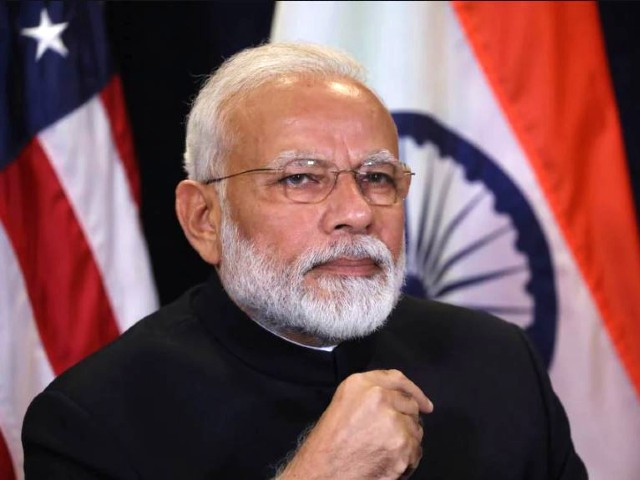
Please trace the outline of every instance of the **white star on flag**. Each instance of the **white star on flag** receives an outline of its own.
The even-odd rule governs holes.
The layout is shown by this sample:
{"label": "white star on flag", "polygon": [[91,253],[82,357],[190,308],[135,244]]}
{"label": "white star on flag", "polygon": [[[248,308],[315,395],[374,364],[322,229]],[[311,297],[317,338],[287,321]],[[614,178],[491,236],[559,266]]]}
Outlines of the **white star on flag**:
{"label": "white star on flag", "polygon": [[61,34],[68,27],[68,22],[53,24],[46,9],[43,9],[40,17],[40,23],[37,27],[25,28],[20,31],[22,35],[33,38],[38,41],[36,57],[37,62],[49,48],[63,56],[67,56],[68,51],[61,38]]}

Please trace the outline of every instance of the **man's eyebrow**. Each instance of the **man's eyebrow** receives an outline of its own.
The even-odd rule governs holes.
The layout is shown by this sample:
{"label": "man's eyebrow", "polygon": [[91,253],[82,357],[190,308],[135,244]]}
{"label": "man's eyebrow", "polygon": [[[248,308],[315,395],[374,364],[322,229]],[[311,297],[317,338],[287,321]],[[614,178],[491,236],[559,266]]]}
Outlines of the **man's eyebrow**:
{"label": "man's eyebrow", "polygon": [[[280,168],[292,161],[297,160],[327,160],[325,156],[317,152],[306,150],[288,150],[280,153],[270,162],[264,167],[269,168]],[[399,161],[388,149],[381,149],[369,153],[364,156],[362,163],[382,163],[384,162],[399,163]]]}
{"label": "man's eyebrow", "polygon": [[399,163],[399,161],[390,151],[385,149],[380,150],[376,151],[369,154],[365,157],[363,163],[381,163],[386,162],[395,163]]}
{"label": "man's eyebrow", "polygon": [[273,168],[280,168],[290,162],[294,160],[301,160],[305,159],[314,160],[324,160],[325,158],[321,155],[316,152],[311,151],[295,150],[288,150],[280,153],[264,167]]}

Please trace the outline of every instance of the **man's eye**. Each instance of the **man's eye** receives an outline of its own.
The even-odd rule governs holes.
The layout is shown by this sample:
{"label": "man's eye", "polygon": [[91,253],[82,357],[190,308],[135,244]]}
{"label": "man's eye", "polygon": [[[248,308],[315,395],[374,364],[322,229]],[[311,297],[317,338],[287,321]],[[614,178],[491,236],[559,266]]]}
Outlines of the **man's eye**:
{"label": "man's eye", "polygon": [[361,178],[363,182],[373,186],[393,186],[395,183],[394,178],[390,175],[386,173],[382,172],[368,172],[363,174],[362,174]]}
{"label": "man's eye", "polygon": [[290,174],[285,176],[278,181],[285,186],[294,187],[301,187],[306,186],[313,183],[318,183],[318,179],[314,175],[307,173],[299,173],[295,174]]}

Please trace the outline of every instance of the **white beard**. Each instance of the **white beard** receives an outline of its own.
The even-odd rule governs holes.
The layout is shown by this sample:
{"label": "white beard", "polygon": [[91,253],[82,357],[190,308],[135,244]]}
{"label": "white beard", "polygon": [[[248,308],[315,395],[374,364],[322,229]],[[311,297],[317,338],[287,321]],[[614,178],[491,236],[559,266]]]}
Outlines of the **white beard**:
{"label": "white beard", "polygon": [[[323,345],[334,345],[346,340],[367,336],[383,325],[398,301],[404,278],[405,257],[403,249],[397,263],[393,262],[392,254],[382,241],[370,236],[360,235],[334,242],[325,247],[309,248],[291,266],[279,261],[271,252],[258,249],[252,242],[242,237],[235,223],[225,213],[221,228],[222,260],[218,271],[222,284],[232,300],[254,320],[269,330],[279,334],[296,333],[311,337]],[[350,277],[331,275],[321,276],[315,280],[316,286],[306,285],[304,275],[314,267],[342,257],[357,258],[371,258],[380,268],[380,272],[370,277],[354,276]]]}

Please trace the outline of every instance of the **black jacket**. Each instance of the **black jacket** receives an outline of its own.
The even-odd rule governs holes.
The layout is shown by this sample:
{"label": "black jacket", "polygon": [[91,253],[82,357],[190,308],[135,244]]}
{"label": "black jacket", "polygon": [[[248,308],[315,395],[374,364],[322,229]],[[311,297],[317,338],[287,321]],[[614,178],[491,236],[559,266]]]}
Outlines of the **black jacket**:
{"label": "black jacket", "polygon": [[297,439],[325,410],[338,384],[351,373],[380,368],[398,368],[417,384],[435,404],[435,412],[424,417],[424,456],[412,479],[499,480],[586,479],[584,468],[573,448],[566,416],[550,385],[547,376],[519,328],[489,316],[438,303],[403,297],[385,328],[363,340],[343,343],[332,352],[311,350],[280,339],[248,319],[226,295],[215,277],[209,283],[196,287],[174,303],[145,318],[110,345],[64,373],[33,401],[26,415],[23,431],[26,479],[264,479],[272,477],[277,466],[296,445]]}

